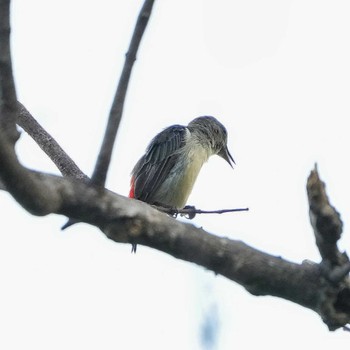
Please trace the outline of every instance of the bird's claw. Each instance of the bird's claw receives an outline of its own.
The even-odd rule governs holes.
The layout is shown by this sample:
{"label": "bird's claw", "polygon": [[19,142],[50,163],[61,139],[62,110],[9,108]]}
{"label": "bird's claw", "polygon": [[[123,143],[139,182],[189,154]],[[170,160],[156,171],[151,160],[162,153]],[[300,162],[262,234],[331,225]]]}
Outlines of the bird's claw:
{"label": "bird's claw", "polygon": [[183,216],[188,219],[191,220],[196,216],[196,211],[195,213],[196,209],[195,206],[192,206],[188,205],[183,208],[186,210],[188,210],[188,212],[184,214],[181,214],[181,216]]}

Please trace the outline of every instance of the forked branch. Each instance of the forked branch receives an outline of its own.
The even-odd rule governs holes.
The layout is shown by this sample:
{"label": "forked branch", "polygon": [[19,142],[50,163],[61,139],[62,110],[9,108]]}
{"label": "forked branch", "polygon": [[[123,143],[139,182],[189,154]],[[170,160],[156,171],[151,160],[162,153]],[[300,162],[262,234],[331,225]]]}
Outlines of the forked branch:
{"label": "forked branch", "polygon": [[17,124],[23,128],[33,139],[38,145],[47,155],[54,163],[60,171],[62,175],[67,177],[85,181],[89,180],[88,176],[84,174],[76,164],[69,156],[60,146],[52,136],[40,125],[26,108],[20,103],[18,103],[19,109],[17,120]]}

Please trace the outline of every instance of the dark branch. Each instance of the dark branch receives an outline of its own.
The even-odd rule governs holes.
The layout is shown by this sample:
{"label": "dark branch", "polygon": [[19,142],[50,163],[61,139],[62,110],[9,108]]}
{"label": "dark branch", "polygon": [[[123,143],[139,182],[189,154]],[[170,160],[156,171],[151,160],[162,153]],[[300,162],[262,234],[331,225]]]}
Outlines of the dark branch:
{"label": "dark branch", "polygon": [[6,187],[2,181],[0,177],[0,190],[6,191]]}
{"label": "dark branch", "polygon": [[15,117],[17,106],[17,100],[14,80],[13,78],[10,45],[10,0],[0,0],[0,126],[4,132],[3,136],[9,138],[13,144],[17,141],[19,134],[16,128]]}
{"label": "dark branch", "polygon": [[182,209],[166,208],[167,207],[153,206],[157,209],[167,214],[175,217],[179,214],[188,218],[189,219],[193,219],[196,215],[197,214],[219,214],[236,212],[247,211],[250,209],[248,208],[239,208],[227,209],[209,210],[205,210],[197,209],[193,206],[186,206],[186,207]]}
{"label": "dark branch", "polygon": [[110,112],[108,122],[100,151],[92,177],[92,183],[100,187],[104,187],[115,141],[117,133],[122,116],[125,99],[128,86],[133,66],[139,46],[141,40],[151,14],[154,0],[146,0],[140,12],[132,37],[128,51],[126,55],[124,65],[113,102]]}
{"label": "dark branch", "polygon": [[330,203],[325,190],[325,184],[320,180],[316,164],[315,167],[310,174],[307,181],[307,191],[309,203],[310,215],[310,219],[314,232],[317,246],[323,260],[333,266],[337,266],[341,265],[345,262],[343,254],[340,253],[336,243],[341,237],[342,229],[343,225],[339,214],[336,210]]}
{"label": "dark branch", "polygon": [[[344,315],[350,312],[350,281],[349,276],[350,266],[349,259],[346,253],[341,253],[338,248],[337,243],[341,237],[343,225],[339,214],[335,208],[331,205],[325,190],[325,184],[320,180],[316,164],[308,177],[307,184],[307,191],[309,203],[310,215],[311,224],[313,228],[317,246],[320,252],[322,259],[320,266],[322,275],[325,277],[325,284],[327,287],[324,291],[325,300],[330,297],[334,299],[333,303],[326,302],[320,309],[321,316],[328,325],[329,329],[334,329],[338,323],[334,319],[340,320],[343,316],[340,314],[334,318],[338,310],[346,311]],[[334,320],[330,322],[326,320]]]}
{"label": "dark branch", "polygon": [[17,120],[17,124],[23,128],[33,139],[39,146],[49,157],[54,163],[62,174],[63,176],[77,179],[87,181],[89,180],[88,176],[83,173],[76,164],[66,153],[59,145],[53,137],[39,124],[25,107],[20,103],[18,103],[19,108],[19,112]]}
{"label": "dark branch", "polygon": [[[3,136],[9,138],[14,145],[20,135],[16,128],[16,121],[25,130],[30,134],[37,143],[49,156],[57,166],[64,176],[87,180],[87,176],[81,172],[79,168],[75,164],[59,146],[56,142],[36,121],[25,108],[24,106],[17,102],[15,86],[13,77],[10,44],[10,0],[0,0],[0,99],[0,126],[3,132]],[[0,180],[0,189],[5,189],[6,187]]]}
{"label": "dark branch", "polygon": [[[26,209],[31,213],[35,215],[46,215],[56,208],[56,202],[58,198],[52,191],[50,192],[49,186],[45,185],[44,177],[38,176],[30,176],[28,170],[21,166],[19,163],[15,153],[14,147],[4,136],[3,130],[0,128],[0,177],[7,191]],[[32,174],[40,174],[34,172]]]}
{"label": "dark branch", "polygon": [[347,277],[350,272],[350,262],[348,261],[341,266],[337,266],[335,267],[330,271],[328,276],[329,280],[335,284],[337,284],[339,283]]}

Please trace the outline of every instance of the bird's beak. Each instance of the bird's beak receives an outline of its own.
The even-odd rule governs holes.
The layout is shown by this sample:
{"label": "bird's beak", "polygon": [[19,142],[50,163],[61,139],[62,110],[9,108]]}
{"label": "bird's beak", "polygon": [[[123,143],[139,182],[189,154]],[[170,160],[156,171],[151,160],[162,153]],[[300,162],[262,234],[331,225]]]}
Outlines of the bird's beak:
{"label": "bird's beak", "polygon": [[224,146],[218,154],[221,157],[228,162],[231,167],[233,168],[233,164],[236,164],[234,160],[227,147],[228,146]]}

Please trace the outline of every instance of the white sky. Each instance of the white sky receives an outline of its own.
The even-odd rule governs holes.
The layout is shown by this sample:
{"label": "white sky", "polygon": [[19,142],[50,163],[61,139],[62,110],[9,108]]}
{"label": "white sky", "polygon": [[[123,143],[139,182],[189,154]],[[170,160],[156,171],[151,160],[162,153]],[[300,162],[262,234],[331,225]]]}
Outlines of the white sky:
{"label": "white sky", "polygon": [[[261,250],[298,262],[307,259],[320,261],[308,220],[305,182],[316,161],[332,202],[340,212],[346,224],[350,214],[348,150],[350,146],[348,120],[350,113],[350,49],[350,5],[348,1],[259,1],[157,0],[134,70],[108,182],[109,188],[123,195],[128,193],[129,173],[152,137],[163,128],[174,123],[185,124],[198,115],[214,115],[228,128],[229,147],[237,163],[234,171],[218,157],[213,157],[203,169],[188,203],[203,209],[249,206],[249,213],[197,217],[194,222],[212,232],[239,239]],[[136,255],[129,254],[131,247],[109,241],[96,229],[84,224],[77,225],[64,232],[59,231],[65,218],[52,215],[42,218],[31,217],[7,195],[1,192],[0,277],[0,349],[203,349],[198,335],[206,313],[218,319],[218,336],[215,349],[250,349],[257,346],[273,350],[312,346],[320,350],[334,348],[349,343],[349,334],[342,331],[330,333],[315,313],[288,302],[270,297],[253,297],[238,285],[192,264],[184,263],[157,251],[140,246]],[[14,0],[12,10],[14,67],[19,99],[72,157],[87,174],[91,174],[130,37],[142,1],[74,1]],[[17,148],[23,163],[35,169],[59,173],[27,135],[23,134]],[[345,233],[341,243],[342,249],[349,249],[350,235]]]}

